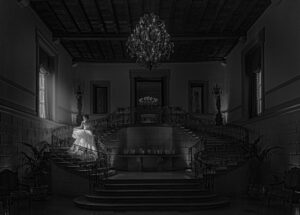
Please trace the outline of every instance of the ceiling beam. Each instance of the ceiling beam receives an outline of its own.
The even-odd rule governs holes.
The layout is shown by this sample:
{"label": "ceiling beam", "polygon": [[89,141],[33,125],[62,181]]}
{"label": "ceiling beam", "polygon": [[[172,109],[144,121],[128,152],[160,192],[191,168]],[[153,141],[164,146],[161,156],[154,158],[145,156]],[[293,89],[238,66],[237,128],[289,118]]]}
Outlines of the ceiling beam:
{"label": "ceiling beam", "polygon": [[[108,60],[102,59],[96,59],[78,58],[73,58],[72,62],[76,62],[77,63],[81,62],[92,63],[134,63],[136,62],[132,59],[112,59]],[[166,62],[161,62],[164,63],[176,63],[189,62],[193,63],[202,62],[210,62],[215,61],[217,62],[224,61],[224,58],[222,57],[204,57],[202,58],[195,58],[187,60],[187,59],[182,60],[172,59]]]}
{"label": "ceiling beam", "polygon": [[[89,33],[71,33],[55,34],[54,32],[53,39],[70,40],[76,41],[85,40],[104,41],[119,40],[117,41],[127,40],[129,35],[130,34],[117,34]],[[175,35],[171,35],[171,40],[174,41],[190,41],[209,40],[233,40],[238,39],[245,35],[224,34],[179,34]]]}

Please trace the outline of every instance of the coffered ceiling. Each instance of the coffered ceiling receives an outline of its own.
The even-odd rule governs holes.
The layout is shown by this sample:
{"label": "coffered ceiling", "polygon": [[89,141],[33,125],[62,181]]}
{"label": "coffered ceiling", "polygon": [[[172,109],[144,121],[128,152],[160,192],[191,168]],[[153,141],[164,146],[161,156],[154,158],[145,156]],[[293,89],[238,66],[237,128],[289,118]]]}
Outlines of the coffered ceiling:
{"label": "coffered ceiling", "polygon": [[152,12],[164,20],[168,31],[175,44],[175,50],[170,60],[172,62],[187,62],[218,61],[224,59],[238,42],[241,37],[245,37],[247,31],[261,15],[272,2],[269,0],[31,0],[30,5],[38,15],[50,29],[53,33],[54,38],[59,40],[73,58],[73,62],[134,62],[129,57],[126,51],[126,41],[130,33],[140,18],[143,14]]}

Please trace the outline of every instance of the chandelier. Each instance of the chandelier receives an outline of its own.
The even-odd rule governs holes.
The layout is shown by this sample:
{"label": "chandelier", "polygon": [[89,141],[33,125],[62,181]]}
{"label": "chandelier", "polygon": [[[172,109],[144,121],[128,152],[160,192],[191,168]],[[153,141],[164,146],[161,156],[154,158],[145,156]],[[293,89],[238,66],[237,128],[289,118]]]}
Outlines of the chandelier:
{"label": "chandelier", "polygon": [[155,67],[162,61],[168,60],[172,52],[173,54],[174,43],[170,41],[170,35],[166,32],[164,21],[160,20],[158,16],[152,13],[150,14],[146,14],[141,18],[133,31],[129,37],[127,41],[127,50],[130,56],[131,57],[136,59],[136,62],[147,68],[150,72],[154,66]]}

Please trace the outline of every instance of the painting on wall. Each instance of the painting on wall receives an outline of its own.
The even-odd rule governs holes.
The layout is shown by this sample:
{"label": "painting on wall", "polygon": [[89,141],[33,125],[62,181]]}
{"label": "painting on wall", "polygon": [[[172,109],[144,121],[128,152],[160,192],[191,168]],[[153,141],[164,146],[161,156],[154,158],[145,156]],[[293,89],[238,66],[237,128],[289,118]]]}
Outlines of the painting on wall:
{"label": "painting on wall", "polygon": [[197,87],[192,87],[191,92],[192,90],[192,113],[199,114],[203,113],[203,86],[195,86]]}
{"label": "painting on wall", "polygon": [[92,114],[105,114],[109,113],[109,107],[110,95],[109,97],[110,91],[110,86],[109,82],[105,81],[101,81],[99,82],[92,82],[91,87],[92,85],[92,94],[91,92],[92,97],[91,102],[92,100],[91,108],[92,106]]}
{"label": "painting on wall", "polygon": [[206,110],[207,102],[207,84],[206,82],[202,82],[196,81],[195,82],[191,81],[189,83],[189,109],[190,113],[197,114],[203,114],[207,112]]}

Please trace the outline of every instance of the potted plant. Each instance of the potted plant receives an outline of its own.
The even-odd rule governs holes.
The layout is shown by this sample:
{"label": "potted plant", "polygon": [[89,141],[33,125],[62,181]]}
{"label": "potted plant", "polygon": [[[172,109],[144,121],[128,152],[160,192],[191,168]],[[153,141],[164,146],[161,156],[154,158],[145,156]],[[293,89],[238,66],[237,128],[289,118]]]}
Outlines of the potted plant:
{"label": "potted plant", "polygon": [[23,151],[22,153],[24,160],[25,172],[27,176],[29,184],[30,184],[30,191],[34,200],[41,200],[46,198],[48,190],[48,186],[46,182],[45,183],[45,179],[49,171],[49,157],[47,152],[49,151],[49,147],[50,145],[45,141],[41,141],[43,142],[39,142],[36,146],[23,142],[22,143],[26,148],[30,149],[30,153],[27,153]]}
{"label": "potted plant", "polygon": [[271,153],[275,150],[282,149],[282,147],[278,146],[266,146],[264,147],[259,144],[261,140],[261,137],[258,137],[248,148],[247,150],[246,150],[249,157],[249,181],[248,194],[253,197],[261,197],[264,193],[265,192],[264,183],[263,177],[267,168],[265,168],[266,162],[271,157]]}

